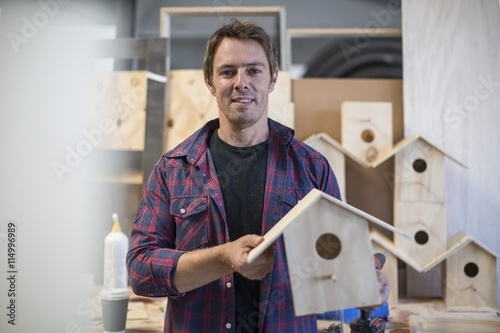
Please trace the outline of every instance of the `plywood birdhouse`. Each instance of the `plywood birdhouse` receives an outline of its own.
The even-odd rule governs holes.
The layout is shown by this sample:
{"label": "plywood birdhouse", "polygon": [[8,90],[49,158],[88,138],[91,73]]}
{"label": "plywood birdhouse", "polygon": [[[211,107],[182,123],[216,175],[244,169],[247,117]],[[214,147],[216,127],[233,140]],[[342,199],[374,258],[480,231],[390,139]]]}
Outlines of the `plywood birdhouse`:
{"label": "plywood birdhouse", "polygon": [[314,188],[264,236],[265,240],[257,247],[250,252],[248,259],[250,263],[279,237],[283,234],[287,260],[289,268],[307,263],[308,274],[295,275],[290,271],[295,310],[297,316],[349,308],[381,304],[373,258],[373,253],[369,233],[369,225],[373,223],[395,232],[400,232],[384,222]]}
{"label": "plywood birdhouse", "polygon": [[498,276],[496,270],[496,261],[500,256],[492,252],[474,239],[469,236],[469,240],[465,246],[446,259],[446,273],[444,293],[445,302],[448,306],[465,307],[486,307],[497,308],[497,282]]}
{"label": "plywood birdhouse", "polygon": [[395,171],[394,180],[395,184],[394,199],[394,224],[398,229],[411,236],[411,239],[402,238],[396,235],[395,244],[399,249],[414,260],[418,265],[423,266],[434,258],[447,250],[446,218],[445,211],[445,184],[444,161],[446,157],[463,166],[460,162],[455,160],[420,136],[416,135],[404,139],[394,146],[389,153],[373,161],[372,165],[375,167],[395,154]]}
{"label": "plywood birdhouse", "polygon": [[384,155],[392,149],[393,143],[392,108],[392,103],[388,102],[376,102],[344,101],[341,106],[342,137],[341,140],[342,145],[363,161],[369,164],[379,157]]}

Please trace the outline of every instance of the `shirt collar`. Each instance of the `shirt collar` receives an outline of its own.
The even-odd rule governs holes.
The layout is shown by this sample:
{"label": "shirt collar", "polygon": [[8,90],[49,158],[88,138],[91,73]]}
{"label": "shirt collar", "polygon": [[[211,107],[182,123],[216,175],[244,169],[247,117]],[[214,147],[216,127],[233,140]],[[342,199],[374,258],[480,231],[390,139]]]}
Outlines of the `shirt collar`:
{"label": "shirt collar", "polygon": [[[195,164],[205,152],[208,147],[208,140],[210,136],[219,126],[219,119],[214,119],[209,121],[202,127],[173,149],[165,154],[165,156],[170,158],[185,157],[188,163]],[[278,122],[268,118],[269,131],[270,139],[276,140],[287,147],[289,146],[294,136],[294,130]]]}

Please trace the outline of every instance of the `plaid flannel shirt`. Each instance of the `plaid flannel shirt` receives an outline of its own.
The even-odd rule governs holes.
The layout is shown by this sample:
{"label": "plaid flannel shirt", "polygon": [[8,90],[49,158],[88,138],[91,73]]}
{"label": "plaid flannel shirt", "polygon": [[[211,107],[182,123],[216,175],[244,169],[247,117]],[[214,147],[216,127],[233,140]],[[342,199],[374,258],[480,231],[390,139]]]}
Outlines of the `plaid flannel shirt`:
{"label": "plaid flannel shirt", "polygon": [[[131,285],[136,294],[152,297],[168,297],[164,328],[164,332],[192,332],[201,333],[226,332],[235,333],[235,303],[233,291],[233,273],[218,280],[186,293],[179,293],[172,282],[179,257],[187,251],[216,246],[230,241],[226,225],[223,199],[214,165],[208,147],[209,136],[219,125],[218,120],[212,120],[172,150],[164,154],[155,166],[147,183],[134,221],[127,261]],[[269,119],[268,158],[262,225],[262,234],[266,233],[301,199],[314,187],[340,199],[340,193],[334,173],[325,158],[310,147],[294,138],[294,130]],[[317,320],[315,315],[295,317],[290,279],[285,253],[283,238],[279,237],[275,244],[275,260],[274,267],[261,282],[259,313],[250,314],[248,320],[259,327],[259,332],[317,332]]]}

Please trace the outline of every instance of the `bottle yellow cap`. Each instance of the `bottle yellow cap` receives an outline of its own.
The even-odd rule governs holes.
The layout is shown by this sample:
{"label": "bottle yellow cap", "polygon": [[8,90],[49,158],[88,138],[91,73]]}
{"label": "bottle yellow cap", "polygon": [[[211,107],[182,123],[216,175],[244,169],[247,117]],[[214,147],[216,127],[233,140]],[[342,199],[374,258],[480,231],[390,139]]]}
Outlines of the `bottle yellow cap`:
{"label": "bottle yellow cap", "polygon": [[120,232],[121,230],[120,223],[119,225],[118,217],[116,213],[113,213],[112,217],[114,222],[112,229],[113,232]]}

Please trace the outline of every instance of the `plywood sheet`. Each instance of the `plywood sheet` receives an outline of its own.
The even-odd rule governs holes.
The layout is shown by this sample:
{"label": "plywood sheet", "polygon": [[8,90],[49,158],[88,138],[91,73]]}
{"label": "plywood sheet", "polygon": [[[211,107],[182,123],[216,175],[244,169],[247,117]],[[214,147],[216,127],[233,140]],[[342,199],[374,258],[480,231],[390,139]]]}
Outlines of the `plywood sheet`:
{"label": "plywood sheet", "polygon": [[500,252],[500,234],[491,230],[498,230],[498,217],[500,213],[500,206],[495,198],[500,198],[500,187],[491,181],[500,179],[499,161],[500,140],[494,139],[498,137],[500,102],[500,40],[497,35],[500,30],[500,9],[498,0],[471,1],[467,0],[402,0],[402,9],[404,73],[405,135],[419,134],[447,153],[467,165],[468,170],[464,170],[453,163],[446,163],[446,173],[447,228],[451,234],[463,230],[473,235],[495,252]]}
{"label": "plywood sheet", "polygon": [[[145,127],[146,111],[147,79],[145,71],[118,71],[114,72],[93,73],[92,82],[93,95],[92,108],[90,115],[91,122],[90,127],[94,134],[95,146],[104,149],[133,150],[144,150]],[[100,138],[95,134],[98,129],[101,135]]]}
{"label": "plywood sheet", "polygon": [[468,333],[472,332],[477,333],[495,333],[500,332],[500,317],[493,312],[458,312],[454,313],[451,312],[447,313],[435,313],[423,316],[421,315],[410,315],[410,333]]}

